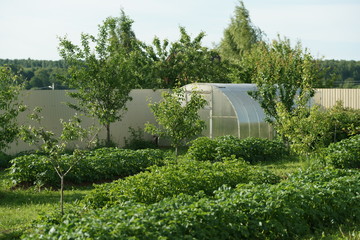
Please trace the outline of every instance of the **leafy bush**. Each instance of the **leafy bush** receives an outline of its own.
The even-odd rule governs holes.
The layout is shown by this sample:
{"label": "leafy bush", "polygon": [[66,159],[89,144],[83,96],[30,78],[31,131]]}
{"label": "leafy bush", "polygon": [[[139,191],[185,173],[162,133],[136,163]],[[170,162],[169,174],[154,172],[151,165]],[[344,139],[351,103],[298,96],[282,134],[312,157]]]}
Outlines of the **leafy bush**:
{"label": "leafy bush", "polygon": [[153,166],[149,168],[150,172],[145,172],[120,180],[110,183],[99,185],[88,195],[84,198],[88,206],[97,207],[102,207],[106,205],[115,205],[119,202],[130,201],[128,200],[144,203],[152,203],[157,202],[167,197],[171,197],[181,193],[194,194],[199,191],[203,191],[207,195],[212,195],[214,190],[225,184],[234,187],[238,184],[252,182],[256,184],[269,183],[277,183],[281,179],[270,172],[264,169],[253,167],[241,160],[229,160],[214,163],[186,160],[177,164],[173,164],[160,167],[158,166]]}
{"label": "leafy bush", "polygon": [[[242,140],[236,137],[232,136],[228,135],[230,136],[223,136],[216,138],[215,137],[216,144],[217,142],[215,161],[220,161],[225,157],[235,156],[236,158],[240,158],[243,156],[244,150],[242,147],[241,142]],[[248,161],[249,160],[244,158],[244,160]]]}
{"label": "leafy bush", "polygon": [[243,157],[246,160],[252,163],[263,162],[270,162],[280,160],[284,157],[290,155],[285,145],[281,142],[277,140],[272,140],[261,138],[246,138],[241,141],[241,144],[244,150]]}
{"label": "leafy bush", "polygon": [[343,107],[342,102],[337,102],[337,104],[329,109],[323,109],[316,105],[309,109],[308,107],[298,108],[294,113],[289,114],[285,108],[280,106],[277,111],[281,117],[281,124],[277,125],[276,129],[279,134],[287,138],[290,144],[291,149],[296,153],[300,155],[306,155],[310,153],[319,151],[321,148],[328,147],[331,143],[340,141],[360,133],[360,110]]}
{"label": "leafy bush", "polygon": [[190,158],[198,161],[210,161],[214,162],[216,157],[216,149],[217,145],[218,145],[216,141],[211,139],[207,137],[199,137],[191,142],[191,145],[188,150],[188,154]]}
{"label": "leafy bush", "polygon": [[337,168],[360,168],[360,135],[356,135],[350,138],[344,139],[339,142],[330,144],[328,148],[325,151],[325,157],[326,163]]}
{"label": "leafy bush", "polygon": [[[58,222],[51,220],[41,222],[35,232],[26,235],[23,239],[146,239],[297,239],[316,230],[324,230],[328,228],[335,228],[344,223],[351,222],[355,224],[360,222],[360,172],[328,169],[323,171],[313,172],[303,172],[290,177],[289,181],[285,181],[275,185],[264,184],[260,185],[250,184],[241,184],[235,189],[227,187],[220,187],[212,197],[199,193],[193,196],[182,194],[172,198],[166,198],[156,203],[148,205],[129,201],[106,209],[78,210],[66,215]],[[327,175],[323,179],[321,175]]]}
{"label": "leafy bush", "polygon": [[[98,181],[111,180],[128,176],[144,171],[148,167],[157,164],[163,164],[165,153],[160,150],[151,149],[135,150],[112,148],[102,148],[87,152],[85,158],[78,162],[66,177],[66,181],[73,183],[89,183]],[[46,156],[32,154],[16,158],[11,161],[12,165],[9,170],[10,177],[15,184],[27,183],[51,186],[58,186],[59,182],[58,177],[49,160]],[[63,155],[59,162],[65,166],[71,164],[73,155]]]}
{"label": "leafy bush", "polygon": [[284,144],[278,141],[260,138],[253,138],[253,137],[242,139],[229,135],[216,138],[214,140],[204,137],[199,138],[193,141],[188,151],[189,156],[195,160],[204,161],[220,161],[224,158],[228,158],[233,155],[237,158],[242,158],[246,161],[251,163],[262,162],[269,162],[281,159],[289,154]]}

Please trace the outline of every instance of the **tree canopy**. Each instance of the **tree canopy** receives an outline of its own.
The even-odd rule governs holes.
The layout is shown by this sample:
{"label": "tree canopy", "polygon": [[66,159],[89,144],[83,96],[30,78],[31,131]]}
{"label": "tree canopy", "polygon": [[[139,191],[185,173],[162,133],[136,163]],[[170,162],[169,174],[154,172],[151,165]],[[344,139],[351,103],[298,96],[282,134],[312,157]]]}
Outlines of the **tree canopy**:
{"label": "tree canopy", "polygon": [[229,81],[226,76],[227,69],[217,52],[206,47],[202,46],[202,41],[205,36],[205,32],[200,32],[193,40],[184,27],[180,27],[180,40],[171,43],[166,39],[162,41],[159,38],[155,37],[152,44],[146,48],[152,67],[152,78],[154,82],[156,82],[158,87],[163,88],[172,88],[195,82],[227,82]]}
{"label": "tree canopy", "polygon": [[239,4],[235,8],[234,15],[231,19],[229,26],[224,30],[224,34],[223,38],[220,43],[219,48],[220,53],[223,58],[229,60],[233,62],[237,62],[242,59],[243,55],[252,48],[252,46],[262,40],[262,36],[263,34],[261,30],[252,24],[248,10],[245,7],[243,1],[240,1]]}
{"label": "tree canopy", "polygon": [[78,100],[78,104],[68,104],[73,108],[95,118],[106,128],[107,132],[106,143],[110,144],[111,139],[110,124],[121,119],[123,114],[126,109],[126,104],[131,98],[129,94],[136,82],[137,41],[131,27],[133,21],[122,12],[120,17],[116,18],[112,17],[107,18],[102,25],[99,26],[99,32],[97,37],[87,34],[81,34],[81,45],[77,46],[65,37],[60,39],[59,51],[61,55],[68,66],[68,78],[65,79],[69,86],[77,89],[77,92],[70,92],[69,95]]}
{"label": "tree canopy", "polygon": [[300,42],[293,48],[288,39],[281,39],[280,36],[278,40],[274,40],[270,43],[262,42],[252,49],[244,58],[242,63],[251,77],[252,81],[257,84],[258,90],[248,93],[259,102],[267,117],[267,121],[271,123],[277,123],[279,119],[277,111],[277,105],[279,101],[282,104],[286,111],[290,113],[297,107],[306,105],[314,93],[313,86],[314,82],[319,78],[319,70],[315,60],[307,50],[303,50]]}

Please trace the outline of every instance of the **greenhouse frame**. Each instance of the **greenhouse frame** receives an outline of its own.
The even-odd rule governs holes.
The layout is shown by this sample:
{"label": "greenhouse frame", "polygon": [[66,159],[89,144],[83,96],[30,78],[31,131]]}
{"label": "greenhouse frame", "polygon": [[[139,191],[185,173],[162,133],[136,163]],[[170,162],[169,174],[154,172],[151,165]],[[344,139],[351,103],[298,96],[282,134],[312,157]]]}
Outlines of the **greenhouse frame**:
{"label": "greenhouse frame", "polygon": [[217,136],[232,135],[241,138],[254,137],[267,138],[272,139],[274,136],[274,130],[265,120],[265,114],[259,103],[250,96],[247,92],[256,90],[256,84],[230,84],[208,83],[196,83],[184,86],[187,97],[191,97],[191,92],[195,91],[202,95],[208,104],[204,109],[200,110],[200,116],[202,120],[205,120],[207,128],[203,131],[203,135],[212,138],[219,137]]}

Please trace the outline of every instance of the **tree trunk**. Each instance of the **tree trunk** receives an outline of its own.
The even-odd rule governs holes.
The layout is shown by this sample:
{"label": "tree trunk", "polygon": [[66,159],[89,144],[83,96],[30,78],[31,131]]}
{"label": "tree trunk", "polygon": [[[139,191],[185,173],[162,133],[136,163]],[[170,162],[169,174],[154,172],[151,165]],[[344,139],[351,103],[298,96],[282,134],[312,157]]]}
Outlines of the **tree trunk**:
{"label": "tree trunk", "polygon": [[61,214],[63,217],[64,213],[64,176],[62,176],[60,177],[61,181],[60,197],[60,204]]}
{"label": "tree trunk", "polygon": [[111,146],[111,140],[110,127],[110,123],[109,123],[105,125],[106,127],[107,134],[106,141],[106,146],[109,147]]}

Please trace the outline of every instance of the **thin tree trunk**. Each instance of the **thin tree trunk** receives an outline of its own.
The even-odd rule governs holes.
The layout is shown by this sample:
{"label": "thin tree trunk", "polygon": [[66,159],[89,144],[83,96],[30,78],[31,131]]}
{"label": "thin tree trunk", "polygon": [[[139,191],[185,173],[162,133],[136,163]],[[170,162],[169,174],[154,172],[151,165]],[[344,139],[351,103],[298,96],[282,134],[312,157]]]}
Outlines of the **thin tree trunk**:
{"label": "thin tree trunk", "polygon": [[62,176],[60,177],[61,181],[60,197],[60,203],[61,215],[64,215],[64,176]]}
{"label": "thin tree trunk", "polygon": [[107,124],[106,125],[107,136],[106,141],[106,146],[109,147],[111,146],[111,139],[110,128],[110,124],[109,123]]}

